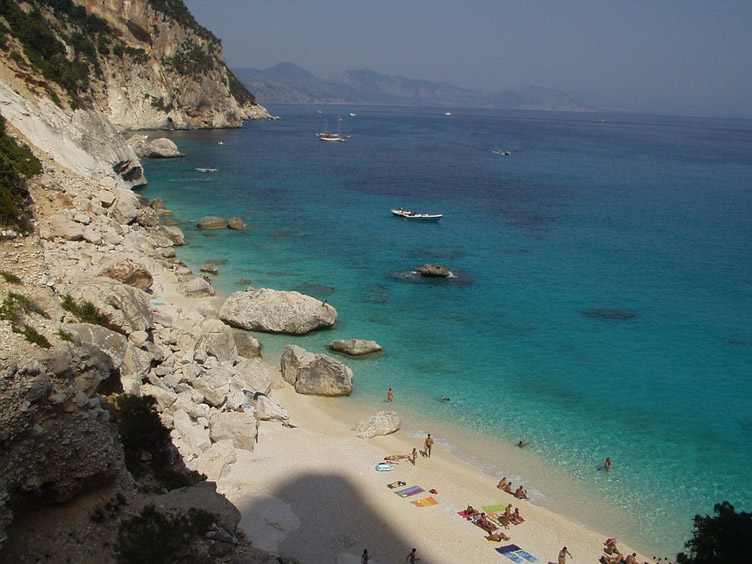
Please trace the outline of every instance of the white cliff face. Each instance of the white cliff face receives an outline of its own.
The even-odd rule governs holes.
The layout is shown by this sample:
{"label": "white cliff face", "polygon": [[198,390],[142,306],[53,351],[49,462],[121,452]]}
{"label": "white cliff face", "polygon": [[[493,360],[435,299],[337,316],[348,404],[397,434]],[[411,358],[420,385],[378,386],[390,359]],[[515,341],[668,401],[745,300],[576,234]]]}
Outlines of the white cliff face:
{"label": "white cliff face", "polygon": [[[96,110],[69,110],[61,108],[47,98],[20,95],[21,86],[11,79],[7,84],[8,73],[1,73],[0,78],[0,113],[31,143],[46,153],[62,166],[69,169],[90,180],[97,181],[110,176],[120,188],[133,188],[145,183],[143,175],[138,169],[140,161],[105,115]],[[133,170],[133,175],[127,180],[112,167],[118,163],[123,163],[121,174]]]}
{"label": "white cliff face", "polygon": [[89,11],[102,17],[117,31],[130,49],[140,49],[144,53],[131,64],[124,64],[124,59],[116,56],[107,57],[103,64],[106,94],[102,109],[120,130],[171,128],[179,129],[240,127],[246,119],[270,119],[268,112],[250,100],[239,102],[231,92],[230,83],[232,79],[222,59],[221,44],[208,32],[174,20],[152,9],[148,0],[75,0]]}

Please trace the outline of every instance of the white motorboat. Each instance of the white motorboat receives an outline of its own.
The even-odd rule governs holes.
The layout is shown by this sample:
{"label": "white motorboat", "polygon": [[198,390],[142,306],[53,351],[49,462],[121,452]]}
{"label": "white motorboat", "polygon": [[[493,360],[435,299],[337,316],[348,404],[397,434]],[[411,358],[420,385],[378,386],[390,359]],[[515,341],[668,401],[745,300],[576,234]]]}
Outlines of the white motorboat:
{"label": "white motorboat", "polygon": [[396,216],[414,220],[431,221],[439,221],[443,216],[443,214],[437,214],[419,213],[414,210],[413,211],[407,210],[400,208],[395,209],[391,209],[391,213]]}

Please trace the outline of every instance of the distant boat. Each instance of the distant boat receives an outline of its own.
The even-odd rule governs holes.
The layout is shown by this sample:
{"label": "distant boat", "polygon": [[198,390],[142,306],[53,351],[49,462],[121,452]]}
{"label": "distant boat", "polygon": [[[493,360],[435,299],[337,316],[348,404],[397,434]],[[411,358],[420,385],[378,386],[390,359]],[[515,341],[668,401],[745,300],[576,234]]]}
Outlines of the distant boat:
{"label": "distant boat", "polygon": [[325,131],[316,134],[318,138],[322,141],[337,142],[345,142],[352,136],[343,136],[341,133],[341,125],[342,119],[340,116],[338,119],[338,124],[337,133],[328,133],[325,126]]}
{"label": "distant boat", "polygon": [[450,112],[445,112],[444,116],[445,115],[446,116],[450,116],[453,114]]}
{"label": "distant boat", "polygon": [[351,117],[355,117],[357,114],[353,112],[349,112],[351,113],[349,114]]}
{"label": "distant boat", "polygon": [[415,211],[411,211],[400,208],[395,209],[391,209],[391,213],[396,216],[414,220],[431,221],[439,221],[443,216],[443,214],[436,214],[418,213]]}
{"label": "distant boat", "polygon": [[511,154],[511,152],[507,150],[503,150],[497,149],[495,150],[493,150],[492,153],[502,156],[510,156]]}
{"label": "distant boat", "polygon": [[217,171],[217,169],[215,168],[208,168],[200,167],[195,169],[196,171],[204,173],[212,173]]}

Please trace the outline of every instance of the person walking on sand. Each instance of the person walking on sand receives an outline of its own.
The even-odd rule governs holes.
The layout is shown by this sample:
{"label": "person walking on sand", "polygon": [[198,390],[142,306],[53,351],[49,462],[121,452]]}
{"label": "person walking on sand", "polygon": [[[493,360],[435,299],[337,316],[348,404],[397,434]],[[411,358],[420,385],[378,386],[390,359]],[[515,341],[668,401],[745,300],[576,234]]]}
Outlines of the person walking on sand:
{"label": "person walking on sand", "polygon": [[393,392],[392,388],[389,388],[386,396],[387,402],[387,404],[391,404],[393,400]]}
{"label": "person walking on sand", "polygon": [[417,464],[416,463],[417,457],[418,456],[416,448],[413,448],[410,459],[413,465]]}
{"label": "person walking on sand", "polygon": [[361,558],[361,564],[367,564],[368,562],[372,557],[373,556],[369,555],[368,550],[364,548]]}
{"label": "person walking on sand", "polygon": [[558,564],[566,564],[566,557],[568,556],[572,559],[572,555],[568,551],[566,546],[564,546],[561,550],[558,555]]}
{"label": "person walking on sand", "polygon": [[429,459],[431,456],[431,449],[434,442],[434,441],[431,436],[431,434],[428,434],[426,440],[425,438],[424,446],[424,450],[425,454]]}
{"label": "person walking on sand", "polygon": [[416,556],[416,548],[413,548],[407,556],[406,560],[409,564],[413,564],[417,561],[421,559]]}

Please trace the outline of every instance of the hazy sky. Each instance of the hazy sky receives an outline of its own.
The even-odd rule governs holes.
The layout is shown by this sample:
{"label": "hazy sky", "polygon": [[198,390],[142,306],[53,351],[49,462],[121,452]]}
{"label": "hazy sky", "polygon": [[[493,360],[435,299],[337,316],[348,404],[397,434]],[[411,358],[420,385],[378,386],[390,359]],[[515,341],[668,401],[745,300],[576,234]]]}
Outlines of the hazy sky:
{"label": "hazy sky", "polygon": [[232,67],[267,68],[279,62],[292,62],[322,78],[365,67],[385,74],[445,82],[486,92],[529,85],[598,93],[623,108],[649,112],[701,115],[752,117],[752,0],[665,1],[661,0],[627,1],[434,0],[183,0],[196,19],[222,39],[226,61]]}

